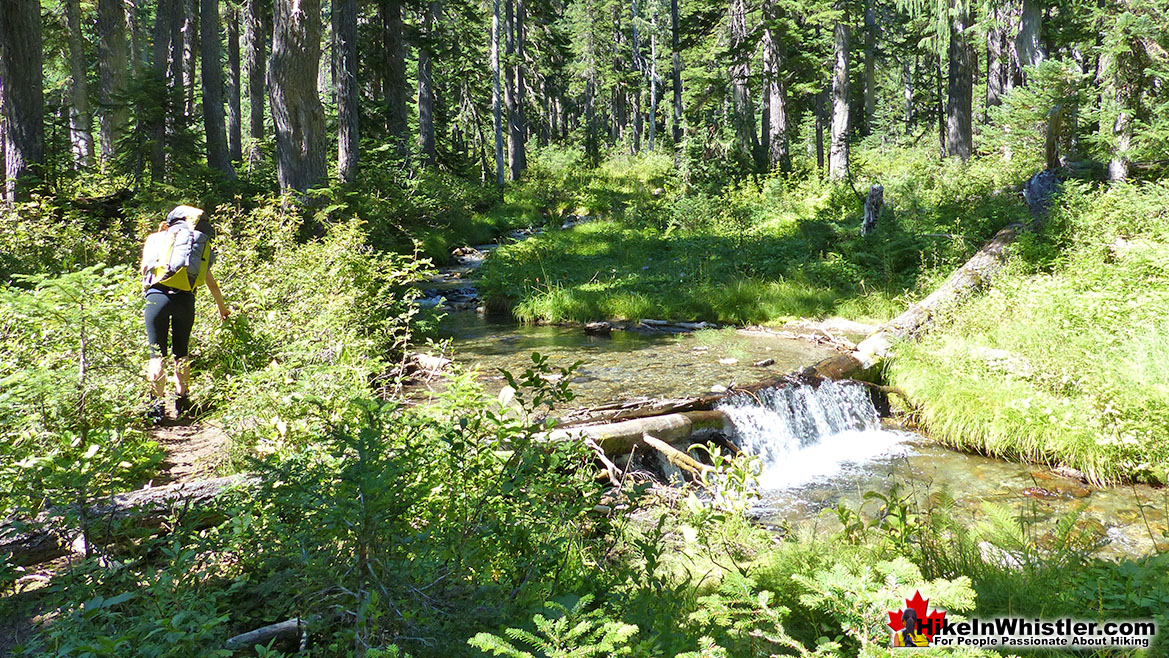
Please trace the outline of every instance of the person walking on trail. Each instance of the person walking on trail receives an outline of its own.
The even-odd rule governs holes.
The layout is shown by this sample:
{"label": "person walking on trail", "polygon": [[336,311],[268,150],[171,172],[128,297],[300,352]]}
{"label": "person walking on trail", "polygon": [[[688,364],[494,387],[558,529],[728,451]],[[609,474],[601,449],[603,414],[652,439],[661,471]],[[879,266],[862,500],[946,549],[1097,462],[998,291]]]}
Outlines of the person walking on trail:
{"label": "person walking on trail", "polygon": [[175,363],[176,387],[175,409],[178,416],[182,416],[191,409],[188,386],[189,376],[189,341],[195,314],[195,290],[204,283],[217,305],[221,320],[226,320],[231,313],[210,270],[215,255],[209,244],[214,231],[200,209],[182,204],[171,210],[157,232],[148,237],[143,248],[140,271],[143,276],[145,303],[144,320],[151,353],[146,375],[151,384],[151,403],[147,416],[156,423],[164,418],[164,403],[166,392],[166,371],[165,360],[168,355],[168,337]]}

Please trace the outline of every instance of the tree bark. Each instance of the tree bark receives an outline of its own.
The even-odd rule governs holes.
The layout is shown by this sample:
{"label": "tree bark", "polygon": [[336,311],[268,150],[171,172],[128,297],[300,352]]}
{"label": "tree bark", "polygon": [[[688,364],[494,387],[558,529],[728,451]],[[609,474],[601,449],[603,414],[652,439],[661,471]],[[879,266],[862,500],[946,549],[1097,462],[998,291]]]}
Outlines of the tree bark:
{"label": "tree bark", "polygon": [[92,113],[90,107],[87,80],[87,69],[80,15],[80,0],[64,0],[68,35],[68,54],[70,70],[70,99],[69,116],[70,134],[75,168],[79,170],[92,167],[93,159]]}
{"label": "tree bark", "polygon": [[847,141],[849,126],[849,46],[848,5],[846,0],[837,0],[835,7],[840,14],[834,29],[834,63],[832,85],[832,102],[831,143],[829,157],[829,179],[842,180],[848,175],[849,161],[849,146]]}
{"label": "tree bark", "polygon": [[1040,0],[1022,0],[1022,12],[1019,31],[1015,40],[1015,45],[1019,66],[1024,76],[1026,67],[1036,66],[1047,58],[1041,40],[1041,25],[1043,13],[1043,6]]}
{"label": "tree bark", "polygon": [[974,52],[966,32],[970,22],[969,11],[960,0],[951,25],[949,52],[948,100],[947,107],[947,155],[959,157],[965,162],[972,154],[972,111],[973,89]]}
{"label": "tree bark", "polygon": [[98,0],[97,5],[98,58],[97,62],[100,106],[99,113],[100,154],[103,162],[109,163],[115,156],[118,142],[125,133],[128,120],[128,111],[121,97],[125,90],[126,74],[129,65],[127,51],[127,29],[126,14],[121,0]]}
{"label": "tree bark", "polygon": [[409,155],[407,97],[408,90],[405,57],[406,46],[402,16],[402,0],[380,0],[379,7],[382,13],[383,29],[383,51],[385,59],[385,68],[383,80],[383,94],[385,102],[387,131],[394,142],[396,154],[403,159]]}
{"label": "tree bark", "polygon": [[683,135],[683,109],[682,105],[681,54],[679,20],[679,0],[670,0],[671,30],[672,65],[673,120],[672,132],[675,144],[680,143]]}
{"label": "tree bark", "polygon": [[250,137],[255,140],[264,140],[264,119],[266,88],[267,49],[270,38],[267,11],[263,0],[248,0],[248,19],[247,28],[248,40],[247,57]]}
{"label": "tree bark", "polygon": [[118,0],[98,0],[104,2],[116,3],[120,5],[124,4],[125,27],[128,34],[127,43],[131,71],[136,71],[143,65],[149,65],[148,55],[140,46],[140,35],[141,27],[138,19],[139,10],[135,3]]}
{"label": "tree bark", "polygon": [[909,135],[912,129],[914,97],[913,74],[913,66],[916,62],[916,55],[914,55],[912,64],[908,56],[902,63],[904,114],[903,120],[904,124],[905,134]]}
{"label": "tree bark", "polygon": [[203,119],[206,141],[208,166],[217,170],[229,179],[234,179],[236,175],[229,154],[225,124],[223,69],[220,53],[219,12],[219,0],[200,0],[201,31],[202,35],[201,44],[203,96]]}
{"label": "tree bark", "polygon": [[864,18],[865,35],[864,66],[863,129],[866,136],[872,134],[877,92],[875,76],[876,54],[876,35],[878,29],[874,4],[874,0],[866,0]]}
{"label": "tree bark", "polygon": [[505,170],[502,121],[502,106],[503,100],[500,79],[500,39],[501,33],[500,0],[493,0],[493,7],[490,51],[489,55],[492,73],[493,125],[494,129],[496,184],[501,189],[505,184]]}
{"label": "tree bark", "polygon": [[174,79],[171,75],[174,61],[173,55],[174,49],[175,24],[180,0],[158,0],[155,17],[152,58],[152,70],[162,96],[158,114],[149,117],[151,137],[150,155],[151,167],[151,178],[156,181],[163,180],[165,172],[165,148],[167,141],[167,127],[174,124],[174,115],[177,111],[177,98]]}
{"label": "tree bark", "polygon": [[651,152],[655,149],[656,128],[656,122],[658,103],[658,83],[657,64],[656,29],[651,31],[651,51],[649,77],[650,85],[650,109],[648,117],[648,147]]}
{"label": "tree bark", "polygon": [[[182,84],[184,95],[183,113],[185,117],[193,117],[195,106],[196,64],[200,46],[200,22],[199,12],[201,0],[179,0],[183,17],[181,25],[181,40]],[[218,31],[216,22],[216,35]]]}
{"label": "tree bark", "polygon": [[242,91],[239,8],[231,4],[228,9],[227,32],[229,81],[228,79],[227,128],[229,159],[233,162],[242,161],[242,114],[241,101]]}
{"label": "tree bark", "polygon": [[750,70],[750,58],[744,45],[748,37],[748,32],[746,24],[747,10],[745,0],[730,0],[730,33],[732,60],[730,71],[732,90],[732,118],[736,131],[739,152],[747,162],[754,164],[758,146],[754,110],[749,88]]}
{"label": "tree bark", "polygon": [[422,162],[426,166],[434,166],[436,157],[436,145],[434,119],[436,99],[432,67],[433,49],[437,39],[437,26],[441,19],[441,8],[437,0],[431,0],[423,12],[423,30],[426,40],[418,49],[418,100],[419,122],[419,144]]}
{"label": "tree bark", "polygon": [[522,57],[519,52],[519,45],[521,41],[522,23],[517,19],[522,17],[522,0],[505,0],[505,57],[504,70],[505,86],[504,97],[507,111],[508,143],[508,167],[511,180],[519,180],[525,160],[522,111]]}
{"label": "tree bark", "polygon": [[324,184],[327,177],[324,113],[318,93],[317,82],[321,51],[320,0],[277,0],[275,4],[272,51],[268,72],[269,99],[276,138],[278,180],[282,189],[301,191]]}
{"label": "tree bark", "polygon": [[989,121],[989,109],[1000,104],[1007,90],[1007,79],[1008,67],[1005,58],[1009,57],[1006,47],[1006,32],[1003,22],[1006,18],[1005,10],[1001,8],[995,8],[992,13],[993,23],[987,28],[987,91],[985,104],[987,112],[984,116],[984,122]]}
{"label": "tree bark", "polygon": [[338,127],[338,177],[341,183],[351,182],[356,179],[359,157],[359,92],[357,75],[359,66],[358,55],[358,0],[334,0],[334,31],[336,64]]}
{"label": "tree bark", "polygon": [[815,125],[815,144],[817,163],[817,171],[819,176],[824,176],[825,165],[824,130],[827,117],[826,102],[829,90],[825,89],[815,93],[814,103]]}
{"label": "tree bark", "polygon": [[42,32],[39,0],[4,0],[0,5],[0,104],[3,108],[6,124],[4,135],[5,167],[5,198],[9,201],[25,200],[33,186],[33,181],[40,176],[44,153],[44,113]]}
{"label": "tree bark", "polygon": [[775,23],[777,19],[774,1],[770,0],[764,4],[764,14],[767,24],[763,34],[764,55],[766,64],[767,132],[768,165],[772,169],[778,167],[785,171],[790,170],[790,158],[788,138],[788,122],[784,59],[785,45],[781,42]]}
{"label": "tree bark", "polygon": [[526,142],[528,135],[526,103],[526,89],[525,72],[527,16],[525,0],[516,0],[516,15],[515,32],[516,44],[515,83],[516,113],[512,120],[512,135],[516,144],[511,173],[513,180],[518,180],[526,168]]}

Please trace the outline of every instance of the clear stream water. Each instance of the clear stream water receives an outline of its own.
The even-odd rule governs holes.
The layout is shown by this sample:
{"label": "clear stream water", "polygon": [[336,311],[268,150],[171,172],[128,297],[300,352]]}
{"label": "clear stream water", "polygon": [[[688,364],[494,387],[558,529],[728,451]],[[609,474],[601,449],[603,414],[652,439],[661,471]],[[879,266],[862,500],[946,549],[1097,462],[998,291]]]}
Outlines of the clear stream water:
{"label": "clear stream water", "polygon": [[[755,513],[765,524],[807,524],[831,530],[837,523],[831,509],[842,503],[857,509],[867,491],[889,492],[893,487],[919,498],[944,490],[956,501],[952,513],[972,526],[981,522],[985,503],[1003,504],[1032,521],[1032,533],[1041,540],[1060,517],[1083,505],[1079,526],[1103,544],[1102,555],[1115,557],[1148,553],[1169,543],[1169,491],[1137,487],[1094,488],[1036,466],[1006,462],[945,449],[916,434],[883,426],[862,385],[832,382],[816,388],[799,387],[736,397],[720,406],[735,423],[738,444],[761,459],[760,499]],[[650,336],[614,331],[611,338],[586,336],[580,328],[521,325],[488,321],[473,313],[450,313],[441,332],[454,341],[453,359],[464,367],[478,367],[489,393],[503,386],[497,367],[519,373],[530,364],[533,350],[547,356],[556,366],[582,361],[573,382],[577,407],[641,396],[681,397],[699,394],[721,386],[752,383],[812,364],[829,353],[809,343],[727,330]],[[775,363],[761,368],[752,364],[770,358]],[[875,513],[878,504],[869,501],[863,509]]]}

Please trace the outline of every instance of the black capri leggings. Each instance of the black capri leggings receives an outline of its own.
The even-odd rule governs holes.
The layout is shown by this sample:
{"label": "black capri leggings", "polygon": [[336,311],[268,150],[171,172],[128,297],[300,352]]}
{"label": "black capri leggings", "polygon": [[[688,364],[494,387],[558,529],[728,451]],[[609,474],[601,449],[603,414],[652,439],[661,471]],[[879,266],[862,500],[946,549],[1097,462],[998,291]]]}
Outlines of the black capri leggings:
{"label": "black capri leggings", "polygon": [[167,356],[168,336],[173,336],[173,353],[176,358],[187,357],[189,348],[189,341],[194,321],[195,297],[193,293],[179,290],[167,291],[152,288],[147,291],[145,298],[145,324],[152,357]]}

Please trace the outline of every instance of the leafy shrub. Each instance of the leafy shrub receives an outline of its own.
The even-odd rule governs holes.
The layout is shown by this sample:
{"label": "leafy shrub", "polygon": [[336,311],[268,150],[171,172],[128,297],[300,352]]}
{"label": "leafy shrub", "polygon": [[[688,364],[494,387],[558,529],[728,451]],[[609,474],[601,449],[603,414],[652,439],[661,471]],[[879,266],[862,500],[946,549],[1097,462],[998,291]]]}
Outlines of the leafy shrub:
{"label": "leafy shrub", "polygon": [[60,276],[38,275],[16,279],[29,289],[0,286],[0,409],[0,497],[4,501],[0,516],[11,514],[17,508],[30,517],[48,506],[61,505],[131,487],[145,477],[159,458],[157,447],[147,440],[135,419],[146,392],[140,368],[146,354],[141,325],[141,288],[136,276],[126,268],[108,268],[97,265]]}

